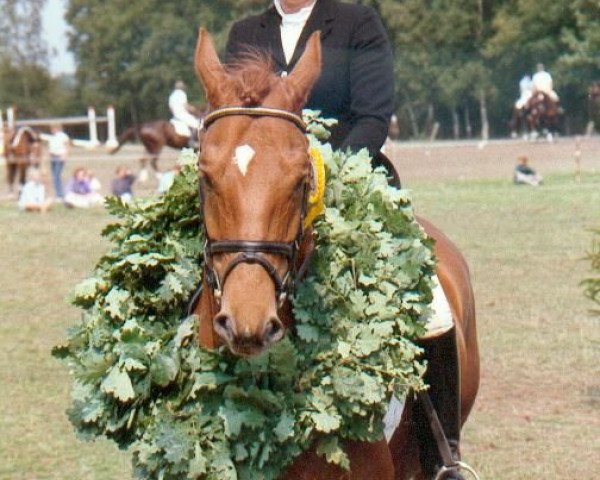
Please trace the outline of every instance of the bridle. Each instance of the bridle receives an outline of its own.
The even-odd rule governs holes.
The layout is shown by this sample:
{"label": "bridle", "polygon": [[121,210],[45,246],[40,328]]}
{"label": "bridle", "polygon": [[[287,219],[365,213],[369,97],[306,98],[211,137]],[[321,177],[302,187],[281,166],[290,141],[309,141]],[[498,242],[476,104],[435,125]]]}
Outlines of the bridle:
{"label": "bridle", "polygon": [[[307,209],[307,203],[309,191],[309,181],[304,184],[300,223],[294,240],[290,242],[261,240],[219,239],[211,239],[204,223],[206,241],[204,247],[204,272],[207,285],[211,288],[215,302],[220,304],[225,283],[228,277],[236,267],[242,264],[253,264],[261,266],[273,281],[278,308],[280,308],[293,292],[295,282],[304,275],[310,256],[308,254],[300,267],[297,266],[298,254],[306,233],[304,225]],[[307,128],[305,123],[299,115],[280,109],[260,107],[225,107],[216,110],[207,115],[204,120],[204,129],[208,129],[212,124],[223,117],[243,115],[254,117],[271,117],[289,121],[305,133]],[[228,253],[238,253],[226,266],[220,277],[214,266],[213,255]],[[266,255],[277,255],[286,259],[288,268],[282,277]],[[188,315],[192,314],[201,292],[201,286],[193,296],[188,307]],[[200,186],[201,205],[205,206],[203,190]]]}

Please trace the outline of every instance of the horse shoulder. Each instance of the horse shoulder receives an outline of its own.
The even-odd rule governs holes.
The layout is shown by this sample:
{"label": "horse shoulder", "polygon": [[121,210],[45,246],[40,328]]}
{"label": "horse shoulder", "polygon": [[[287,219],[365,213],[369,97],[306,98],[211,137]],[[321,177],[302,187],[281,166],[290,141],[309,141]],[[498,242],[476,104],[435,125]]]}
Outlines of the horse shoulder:
{"label": "horse shoulder", "polygon": [[385,440],[381,440],[373,443],[357,441],[345,441],[344,449],[350,460],[350,470],[348,471],[336,465],[328,463],[324,457],[318,455],[313,447],[299,456],[288,468],[280,480],[394,480],[394,468],[390,451]]}

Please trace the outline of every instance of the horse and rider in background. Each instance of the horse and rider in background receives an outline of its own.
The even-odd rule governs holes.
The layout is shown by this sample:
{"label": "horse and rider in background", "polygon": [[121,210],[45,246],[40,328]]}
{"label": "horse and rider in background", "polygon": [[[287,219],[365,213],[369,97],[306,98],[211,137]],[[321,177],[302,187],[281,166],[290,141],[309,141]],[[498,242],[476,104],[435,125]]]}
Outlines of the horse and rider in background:
{"label": "horse and rider in background", "polygon": [[512,118],[509,123],[512,138],[516,138],[521,133],[525,139],[535,139],[544,134],[548,141],[552,141],[559,130],[563,112],[558,95],[553,87],[553,80],[551,76],[545,69],[543,64],[539,63],[536,68],[537,70],[533,77],[526,75],[519,81],[520,96],[513,108]]}
{"label": "horse and rider in background", "polygon": [[600,80],[594,82],[589,86],[588,91],[588,97],[587,101],[589,121],[595,125],[596,130],[600,132]]}
{"label": "horse and rider in background", "polygon": [[16,128],[5,128],[4,135],[4,153],[6,160],[8,190],[10,195],[15,195],[25,183],[27,170],[30,167],[39,167],[42,155],[40,134],[35,130],[28,126]]}
{"label": "horse and rider in background", "polygon": [[203,118],[206,112],[206,107],[196,107],[188,103],[185,84],[181,81],[177,81],[169,98],[169,108],[172,114],[172,120],[156,120],[129,127],[118,137],[118,145],[109,153],[114,154],[128,141],[139,139],[145,148],[146,154],[141,160],[142,173],[140,175],[141,180],[147,176],[147,165],[149,161],[152,168],[155,173],[159,172],[158,161],[162,150],[166,146],[179,150],[186,147],[198,149],[200,144],[200,132]]}

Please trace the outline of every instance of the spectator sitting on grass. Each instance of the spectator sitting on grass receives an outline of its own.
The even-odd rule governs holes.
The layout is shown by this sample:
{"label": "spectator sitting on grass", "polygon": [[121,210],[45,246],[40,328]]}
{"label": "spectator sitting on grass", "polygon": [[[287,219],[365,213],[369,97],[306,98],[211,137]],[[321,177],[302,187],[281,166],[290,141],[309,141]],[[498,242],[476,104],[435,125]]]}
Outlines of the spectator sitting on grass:
{"label": "spectator sitting on grass", "polygon": [[98,192],[93,190],[89,177],[85,168],[79,167],[75,169],[75,171],[67,186],[67,192],[65,196],[65,204],[70,207],[81,208],[88,208],[92,206],[103,204],[104,198]]}
{"label": "spectator sitting on grass", "polygon": [[119,166],[116,170],[116,175],[111,184],[112,190],[112,194],[121,198],[122,201],[127,202],[131,201],[133,197],[132,186],[136,179],[136,178],[126,166]]}
{"label": "spectator sitting on grass", "polygon": [[46,198],[45,191],[45,186],[42,180],[41,172],[35,168],[31,168],[28,172],[29,181],[22,188],[18,202],[18,206],[21,210],[33,212],[46,212],[51,206],[52,202],[52,198]]}
{"label": "spectator sitting on grass", "polygon": [[527,156],[522,156],[518,157],[518,163],[515,167],[514,171],[513,180],[515,184],[522,184],[534,186],[538,186],[542,183],[542,179],[541,175],[537,174],[535,170],[528,165],[528,160]]}

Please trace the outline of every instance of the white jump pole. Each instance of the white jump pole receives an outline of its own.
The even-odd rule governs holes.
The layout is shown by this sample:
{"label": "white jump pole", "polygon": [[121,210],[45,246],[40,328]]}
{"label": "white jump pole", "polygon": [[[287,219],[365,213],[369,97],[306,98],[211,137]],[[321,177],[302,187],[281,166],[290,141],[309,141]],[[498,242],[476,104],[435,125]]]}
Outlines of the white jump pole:
{"label": "white jump pole", "polygon": [[117,147],[118,143],[116,135],[116,130],[115,109],[111,104],[107,109],[107,136],[106,147],[110,149]]}
{"label": "white jump pole", "polygon": [[89,137],[90,135],[89,144],[90,148],[96,148],[99,144],[97,130],[96,117],[96,113],[94,107],[88,107]]}
{"label": "white jump pole", "polygon": [[13,129],[15,125],[15,114],[14,107],[9,107],[7,110],[7,124],[9,128],[9,129]]}

